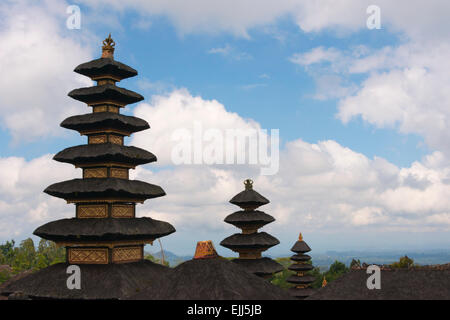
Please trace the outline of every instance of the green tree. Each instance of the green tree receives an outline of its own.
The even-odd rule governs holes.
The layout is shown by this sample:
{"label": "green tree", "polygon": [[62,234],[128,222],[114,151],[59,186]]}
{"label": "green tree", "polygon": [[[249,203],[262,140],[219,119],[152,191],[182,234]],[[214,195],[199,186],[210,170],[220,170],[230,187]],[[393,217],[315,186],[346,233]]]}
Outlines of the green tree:
{"label": "green tree", "polygon": [[0,245],[0,264],[6,264],[11,265],[13,259],[15,254],[15,242],[16,241],[12,240],[10,241],[6,241],[6,243]]}
{"label": "green tree", "polygon": [[65,262],[66,258],[65,255],[65,251],[66,251],[64,247],[58,247],[54,242],[43,239],[41,239],[39,243],[37,252],[36,263],[38,269],[44,268],[53,264]]}
{"label": "green tree", "polygon": [[36,252],[33,240],[30,238],[22,241],[19,247],[14,249],[15,253],[11,266],[14,271],[23,271],[35,268],[36,264]]}
{"label": "green tree", "polygon": [[146,259],[158,264],[162,264],[168,267],[170,267],[170,266],[169,262],[165,260],[163,264],[160,259],[155,258],[154,256],[150,254],[146,254],[144,257],[144,259]]}
{"label": "green tree", "polygon": [[415,266],[414,264],[414,260],[405,255],[405,256],[400,258],[398,262],[394,262],[394,263],[390,265],[393,268],[409,268]]}
{"label": "green tree", "polygon": [[353,258],[350,265],[350,269],[354,268],[358,268],[361,267],[361,263],[359,259],[358,260],[354,259]]}

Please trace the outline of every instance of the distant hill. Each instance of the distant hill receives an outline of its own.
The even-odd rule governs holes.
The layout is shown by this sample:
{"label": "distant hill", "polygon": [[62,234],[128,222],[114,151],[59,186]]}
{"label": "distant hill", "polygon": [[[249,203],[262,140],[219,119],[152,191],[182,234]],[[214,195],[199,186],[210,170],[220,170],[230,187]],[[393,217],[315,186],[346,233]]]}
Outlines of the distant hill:
{"label": "distant hill", "polygon": [[[168,261],[170,266],[172,267],[185,261],[190,260],[194,257],[192,256],[179,256],[169,251],[164,250],[164,255],[165,261]],[[161,259],[161,251],[160,251],[152,253],[148,252],[150,254],[154,257],[158,259]]]}
{"label": "distant hill", "polygon": [[[450,250],[433,250],[417,252],[407,250],[403,251],[398,250],[394,251],[382,251],[378,252],[356,251],[331,251],[321,254],[314,254],[314,252],[310,252],[309,254],[312,258],[313,265],[318,267],[322,270],[328,269],[330,265],[337,260],[349,266],[353,258],[354,259],[358,259],[362,262],[370,264],[390,264],[399,260],[399,258],[406,255],[415,261],[413,262],[420,265],[426,265],[445,264],[450,262]],[[279,257],[288,257],[293,254],[287,254]]]}

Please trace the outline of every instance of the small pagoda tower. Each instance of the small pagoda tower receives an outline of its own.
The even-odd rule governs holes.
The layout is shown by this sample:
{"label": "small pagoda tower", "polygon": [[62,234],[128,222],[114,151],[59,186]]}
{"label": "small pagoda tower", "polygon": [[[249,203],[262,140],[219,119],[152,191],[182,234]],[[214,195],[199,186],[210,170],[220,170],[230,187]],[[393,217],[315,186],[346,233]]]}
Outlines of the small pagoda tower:
{"label": "small pagoda tower", "polygon": [[[79,65],[74,71],[97,82],[95,86],[76,89],[67,94],[72,98],[87,104],[92,109],[92,113],[69,117],[61,123],[62,127],[77,131],[82,135],[87,137],[87,144],[67,148],[54,156],[54,160],[70,164],[82,169],[82,178],[56,183],[46,188],[44,192],[52,196],[64,199],[69,203],[74,204],[76,209],[75,218],[58,220],[46,224],[36,229],[34,234],[66,247],[67,263],[51,266],[12,286],[9,290],[18,290],[29,296],[40,298],[119,299],[143,286],[148,286],[152,281],[152,277],[160,277],[166,268],[144,259],[144,246],[159,238],[175,232],[174,227],[166,222],[155,220],[148,217],[136,218],[136,204],[152,198],[165,196],[164,190],[159,186],[136,180],[129,180],[129,171],[139,165],[155,162],[157,158],[151,153],[142,149],[124,144],[124,137],[149,128],[149,124],[142,119],[120,114],[120,110],[129,104],[135,103],[144,99],[140,94],[117,86],[117,82],[137,75],[137,71],[126,65],[114,60],[115,43],[110,36],[103,41],[101,58]],[[66,271],[67,265],[80,265],[82,276],[82,290],[69,290],[66,286],[67,275]]]}
{"label": "small pagoda tower", "polygon": [[258,232],[258,229],[276,220],[271,216],[255,209],[270,202],[268,200],[253,189],[253,181],[249,179],[244,181],[245,189],[230,200],[230,203],[239,206],[242,210],[233,213],[226,217],[224,221],[241,229],[243,233],[237,233],[223,240],[220,245],[239,253],[239,258],[232,261],[246,268],[252,273],[264,278],[270,278],[273,274],[283,270],[283,266],[268,257],[262,257],[262,252],[280,243],[279,240],[265,232]]}
{"label": "small pagoda tower", "polygon": [[298,241],[294,245],[291,250],[292,252],[297,253],[290,258],[294,263],[288,269],[297,273],[288,277],[287,282],[296,285],[290,289],[291,295],[299,299],[304,299],[309,296],[314,292],[312,288],[310,288],[311,283],[315,281],[315,279],[313,276],[305,275],[305,273],[313,269],[313,265],[309,263],[311,259],[310,255],[304,254],[312,250],[303,239],[301,232]]}

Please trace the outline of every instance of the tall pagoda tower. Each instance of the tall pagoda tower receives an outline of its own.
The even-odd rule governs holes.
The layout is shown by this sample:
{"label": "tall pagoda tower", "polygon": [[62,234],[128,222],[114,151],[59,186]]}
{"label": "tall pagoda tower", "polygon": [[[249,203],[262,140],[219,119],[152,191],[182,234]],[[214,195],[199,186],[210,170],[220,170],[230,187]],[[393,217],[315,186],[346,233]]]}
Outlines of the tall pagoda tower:
{"label": "tall pagoda tower", "polygon": [[[136,218],[136,204],[152,198],[165,196],[164,190],[159,186],[136,180],[129,180],[129,171],[139,165],[150,163],[157,160],[156,156],[149,152],[136,147],[124,145],[124,137],[149,128],[149,124],[145,120],[120,114],[120,109],[144,99],[140,94],[117,86],[117,82],[137,75],[137,71],[126,65],[114,60],[115,43],[110,36],[103,41],[101,58],[79,65],[74,71],[90,78],[98,84],[94,86],[72,90],[68,95],[92,108],[92,113],[69,117],[61,123],[62,127],[74,130],[87,137],[87,144],[67,148],[54,156],[54,160],[70,164],[82,169],[82,178],[56,183],[46,188],[44,192],[52,196],[64,199],[76,207],[75,218],[58,220],[46,224],[36,229],[34,234],[48,240],[51,240],[66,248],[66,264],[55,265],[35,273],[12,286],[9,291],[18,290],[31,297],[55,298],[117,299],[131,293],[140,287],[151,284],[152,277],[159,277],[165,267],[144,260],[144,246],[159,238],[175,232],[174,227],[168,223],[146,217]],[[79,265],[81,269],[82,290],[69,290],[66,286],[66,269],[68,265]]]}
{"label": "tall pagoda tower", "polygon": [[220,244],[225,247],[239,253],[239,258],[232,261],[246,268],[252,273],[264,278],[270,278],[273,274],[283,270],[283,266],[268,257],[262,257],[262,252],[280,243],[278,239],[265,232],[258,232],[258,229],[276,220],[272,216],[256,209],[261,206],[269,203],[269,200],[264,197],[253,189],[253,181],[249,179],[244,180],[245,190],[233,197],[229,202],[240,207],[242,210],[233,213],[226,217],[224,221],[241,229],[242,233],[237,233],[223,240]]}
{"label": "tall pagoda tower", "polygon": [[298,240],[294,245],[291,250],[292,252],[297,253],[290,258],[294,263],[288,269],[292,271],[296,272],[296,274],[290,276],[286,281],[295,285],[290,290],[291,295],[299,299],[304,299],[311,295],[314,291],[310,287],[311,283],[315,281],[315,279],[313,276],[305,275],[305,273],[313,269],[313,267],[310,263],[311,257],[304,253],[310,252],[311,250],[307,243],[303,239],[301,232]]}

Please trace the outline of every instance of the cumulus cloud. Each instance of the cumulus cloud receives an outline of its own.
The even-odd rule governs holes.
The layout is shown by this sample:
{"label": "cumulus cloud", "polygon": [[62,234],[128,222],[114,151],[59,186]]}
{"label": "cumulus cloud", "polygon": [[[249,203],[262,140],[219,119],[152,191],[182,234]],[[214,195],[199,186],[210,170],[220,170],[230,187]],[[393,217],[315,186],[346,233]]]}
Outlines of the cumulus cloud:
{"label": "cumulus cloud", "polygon": [[[384,159],[377,157],[370,159],[363,155],[330,140],[312,144],[299,140],[287,142],[280,155],[280,171],[274,176],[259,176],[251,166],[236,167],[199,165],[166,167],[159,171],[153,164],[136,169],[134,177],[162,185],[167,191],[166,197],[150,201],[142,207],[141,213],[173,222],[182,232],[196,227],[208,230],[217,230],[221,233],[234,232],[221,220],[235,208],[227,204],[228,200],[242,189],[242,180],[247,177],[254,177],[256,189],[269,198],[272,203],[262,209],[276,216],[277,222],[270,226],[270,230],[278,234],[295,233],[300,229],[308,231],[323,232],[330,229],[356,231],[363,227],[375,232],[384,230],[409,231],[431,230],[440,231],[449,230],[450,225],[446,222],[450,196],[449,167],[442,162],[442,154],[438,152],[430,155],[407,168],[400,168]],[[170,164],[170,133],[180,127],[189,127],[195,119],[201,118],[211,127],[224,128],[228,126],[254,126],[237,115],[226,111],[219,102],[204,100],[200,97],[193,97],[187,90],[179,90],[166,97],[155,97],[151,104],[141,104],[135,110],[135,115],[145,118],[154,124],[154,128],[142,133],[132,141],[151,150],[166,164]],[[171,117],[171,121],[159,121]]]}
{"label": "cumulus cloud", "polygon": [[[188,2],[180,0],[171,1],[157,0],[152,1],[138,0],[82,0],[81,2],[101,13],[104,9],[119,11],[133,10],[150,19],[156,16],[165,16],[171,21],[181,34],[194,33],[213,33],[224,32],[243,37],[249,37],[249,31],[254,28],[264,28],[268,26],[272,26],[281,19],[289,19],[294,22],[305,32],[320,32],[324,30],[338,32],[342,34],[365,29],[368,16],[367,8],[375,3],[370,0],[342,0],[338,1],[330,0],[280,0],[275,2],[270,0],[228,1],[212,0],[193,0]],[[378,0],[376,4],[381,8],[382,27],[406,34],[407,36],[426,41],[433,41],[447,37],[447,31],[449,26],[448,17],[450,6],[449,2],[438,0],[423,1],[399,0],[395,1],[383,0]]]}
{"label": "cumulus cloud", "polygon": [[[164,96],[155,96],[149,104],[141,103],[134,110],[134,115],[147,119],[153,128],[133,137],[132,142],[155,153],[164,167],[159,167],[154,164],[142,166],[131,172],[131,178],[161,185],[168,194],[164,197],[150,200],[137,208],[138,216],[148,216],[172,223],[177,230],[176,234],[164,239],[167,249],[177,252],[191,250],[196,241],[208,238],[217,242],[238,230],[223,222],[224,217],[239,209],[228,203],[229,199],[243,189],[244,178],[253,178],[256,190],[270,199],[271,203],[261,208],[278,220],[263,229],[282,239],[282,248],[287,251],[297,232],[325,234],[338,230],[342,233],[357,233],[362,240],[369,235],[387,231],[424,232],[450,232],[449,212],[450,202],[450,169],[442,153],[436,152],[406,168],[400,168],[384,159],[376,157],[371,159],[331,140],[312,144],[299,139],[287,142],[280,154],[280,171],[274,176],[261,176],[253,166],[199,165],[172,165],[170,160],[171,132],[181,127],[190,127],[193,121],[201,119],[209,127],[225,128],[230,127],[252,128],[259,127],[259,123],[241,118],[238,114],[228,112],[220,102],[192,95],[183,88]],[[42,190],[49,184],[81,176],[80,172],[65,164],[60,164],[51,160],[51,154],[29,161],[19,158],[0,158],[0,237],[7,238],[29,233],[40,224],[53,220],[74,215],[74,208],[63,201],[43,194]],[[329,243],[327,249],[334,247]],[[180,244],[180,239],[187,240]]]}
{"label": "cumulus cloud", "polygon": [[67,180],[74,178],[79,178],[81,174],[70,165],[58,163],[52,160],[52,155],[47,154],[29,161],[19,157],[14,157],[0,158],[0,238],[5,239],[19,237],[23,238],[29,237],[34,229],[45,222],[69,217],[74,215],[74,207],[67,205],[65,201],[44,194],[43,191],[47,186],[56,182]]}
{"label": "cumulus cloud", "polygon": [[2,46],[0,53],[0,69],[2,73],[0,80],[0,124],[8,130],[16,142],[20,140],[34,140],[39,137],[48,136],[57,132],[59,122],[68,115],[85,112],[84,106],[67,97],[67,93],[75,87],[89,86],[91,81],[72,72],[73,68],[80,63],[91,59],[90,48],[83,44],[87,34],[66,29],[65,21],[68,16],[66,12],[67,4],[63,1],[49,0],[44,2],[24,1],[3,1],[0,5],[0,42]]}

